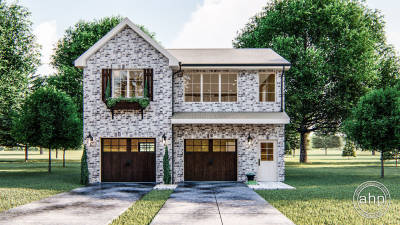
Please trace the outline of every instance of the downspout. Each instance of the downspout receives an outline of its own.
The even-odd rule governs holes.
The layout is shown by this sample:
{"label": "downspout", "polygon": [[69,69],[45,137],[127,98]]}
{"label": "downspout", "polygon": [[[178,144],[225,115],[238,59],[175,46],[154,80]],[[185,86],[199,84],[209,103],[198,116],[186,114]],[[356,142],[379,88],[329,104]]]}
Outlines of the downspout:
{"label": "downspout", "polygon": [[281,75],[281,112],[284,112],[284,103],[283,98],[284,92],[283,88],[284,84],[284,79],[283,81],[285,70],[285,66],[283,66],[283,69]]}
{"label": "downspout", "polygon": [[[174,134],[173,125],[171,124],[172,131],[171,132],[172,135],[171,136],[172,160],[172,171],[171,169],[172,174],[172,178],[171,183],[173,184],[175,183],[174,178],[174,160],[175,156],[174,149]],[[172,110],[172,117],[174,114],[174,75],[180,73],[178,72],[182,72],[181,67],[181,62],[179,62],[179,70],[173,73],[172,76]]]}

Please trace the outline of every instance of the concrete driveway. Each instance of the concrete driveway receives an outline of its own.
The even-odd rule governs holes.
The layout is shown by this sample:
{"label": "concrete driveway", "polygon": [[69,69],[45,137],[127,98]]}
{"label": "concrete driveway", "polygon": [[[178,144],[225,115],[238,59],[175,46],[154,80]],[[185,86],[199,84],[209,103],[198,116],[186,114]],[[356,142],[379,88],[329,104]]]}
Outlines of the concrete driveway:
{"label": "concrete driveway", "polygon": [[232,182],[186,182],[179,185],[153,220],[151,225],[172,224],[176,225],[181,224],[202,224],[211,225],[218,224],[231,225],[235,224],[240,225],[253,224],[295,224],[277,210],[251,189],[242,183]]}
{"label": "concrete driveway", "polygon": [[20,225],[24,224],[33,225],[81,225],[105,225],[110,223],[113,219],[117,217],[129,207],[133,203],[143,195],[148,192],[153,188],[154,184],[126,183],[105,183],[101,184],[79,188],[47,198],[21,206],[9,210],[4,212],[0,213],[0,224],[7,224]]}

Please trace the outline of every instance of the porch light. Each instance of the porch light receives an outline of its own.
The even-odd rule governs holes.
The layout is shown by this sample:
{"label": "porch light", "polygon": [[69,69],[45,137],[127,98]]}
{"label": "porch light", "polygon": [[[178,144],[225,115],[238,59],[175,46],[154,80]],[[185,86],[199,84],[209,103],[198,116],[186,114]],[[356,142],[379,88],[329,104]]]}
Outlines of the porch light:
{"label": "porch light", "polygon": [[88,136],[85,138],[86,144],[89,146],[91,146],[94,141],[94,139],[90,132],[89,132]]}
{"label": "porch light", "polygon": [[249,133],[247,140],[248,141],[248,145],[251,145],[253,141],[253,139],[250,135]]}
{"label": "porch light", "polygon": [[163,145],[166,145],[167,139],[165,133],[164,133],[162,137],[162,141]]}

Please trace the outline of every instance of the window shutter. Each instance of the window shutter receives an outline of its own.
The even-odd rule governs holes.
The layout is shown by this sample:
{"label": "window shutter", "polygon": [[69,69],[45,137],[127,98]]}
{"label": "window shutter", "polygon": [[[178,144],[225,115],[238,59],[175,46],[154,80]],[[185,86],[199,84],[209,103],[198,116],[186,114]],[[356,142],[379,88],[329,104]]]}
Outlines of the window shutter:
{"label": "window shutter", "polygon": [[146,85],[147,83],[148,94],[148,98],[151,100],[149,101],[153,101],[153,69],[144,69],[144,81]]}
{"label": "window shutter", "polygon": [[110,88],[112,91],[112,82],[111,84],[112,78],[111,80],[112,74],[112,70],[110,69],[102,69],[102,80],[102,98],[103,102],[106,102],[106,94],[107,82],[110,81]]}

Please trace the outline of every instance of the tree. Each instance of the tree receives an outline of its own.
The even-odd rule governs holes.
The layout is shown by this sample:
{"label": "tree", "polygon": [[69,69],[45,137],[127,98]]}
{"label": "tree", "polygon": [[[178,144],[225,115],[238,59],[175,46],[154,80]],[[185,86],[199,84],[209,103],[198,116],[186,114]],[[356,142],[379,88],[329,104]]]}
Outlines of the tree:
{"label": "tree", "polygon": [[13,112],[18,109],[26,93],[28,85],[28,76],[34,73],[39,63],[39,47],[35,42],[35,38],[32,32],[32,23],[30,19],[31,14],[26,8],[14,3],[9,4],[5,1],[0,1],[0,145],[12,147],[18,145],[11,132]]}
{"label": "tree", "polygon": [[[78,110],[79,116],[82,117],[83,109],[82,79],[83,75],[82,69],[76,68],[74,65],[74,61],[105,35],[113,28],[121,22],[123,18],[119,16],[114,17],[106,17],[100,20],[88,21],[80,21],[73,26],[68,28],[65,32],[64,36],[59,40],[55,49],[55,53],[52,57],[52,64],[58,71],[56,75],[49,78],[48,83],[56,88],[65,92],[72,98]],[[136,25],[151,37],[154,38],[156,34],[149,32],[143,25]]]}
{"label": "tree", "polygon": [[354,143],[350,140],[346,140],[346,142],[342,152],[342,156],[345,157],[345,156],[350,157],[348,156],[356,157],[356,149]]}
{"label": "tree", "polygon": [[164,184],[171,184],[171,174],[169,160],[168,148],[166,144],[165,149],[165,151],[163,159],[163,178]]}
{"label": "tree", "polygon": [[362,149],[375,149],[381,153],[381,177],[384,178],[384,157],[385,153],[395,151],[400,145],[400,89],[394,88],[388,88],[386,89],[382,89],[374,90],[363,96],[353,110],[351,115],[344,124],[344,130],[348,137],[359,145]]}
{"label": "tree", "polygon": [[380,46],[379,51],[380,58],[378,62],[378,73],[379,81],[377,82],[375,87],[376,89],[390,87],[394,87],[398,84],[400,84],[399,82],[400,78],[400,60],[398,56],[397,57],[396,52],[393,46],[384,44]]}
{"label": "tree", "polygon": [[233,42],[234,46],[240,48],[272,48],[279,54],[291,62],[291,69],[285,73],[286,91],[285,89],[286,109],[291,119],[291,123],[300,135],[300,162],[307,162],[307,149],[305,143],[307,135],[313,131],[336,132],[360,97],[370,89],[377,80],[378,58],[376,47],[385,43],[384,24],[382,16],[376,11],[368,9],[364,2],[347,0],[275,0],[269,4],[246,25]]}
{"label": "tree", "polygon": [[89,174],[87,160],[87,153],[86,146],[84,146],[84,148],[81,160],[81,174],[80,183],[83,185],[87,185],[89,182]]}
{"label": "tree", "polygon": [[37,90],[31,95],[26,98],[21,110],[13,121],[13,134],[20,143],[26,143],[32,146],[43,146],[49,148],[49,164],[48,171],[51,172],[51,150],[54,148],[66,148],[79,146],[82,137],[81,122],[77,115],[76,108],[71,99],[67,94],[50,87],[42,87]]}
{"label": "tree", "polygon": [[300,137],[297,131],[296,131],[291,124],[287,124],[289,125],[285,125],[285,150],[287,146],[287,151],[293,153],[293,156],[295,156],[296,147],[299,146],[300,141]]}
{"label": "tree", "polygon": [[323,148],[325,151],[325,155],[327,155],[327,149],[330,148],[339,148],[341,145],[341,139],[339,136],[326,134],[318,132],[312,136],[312,144],[313,148]]}

